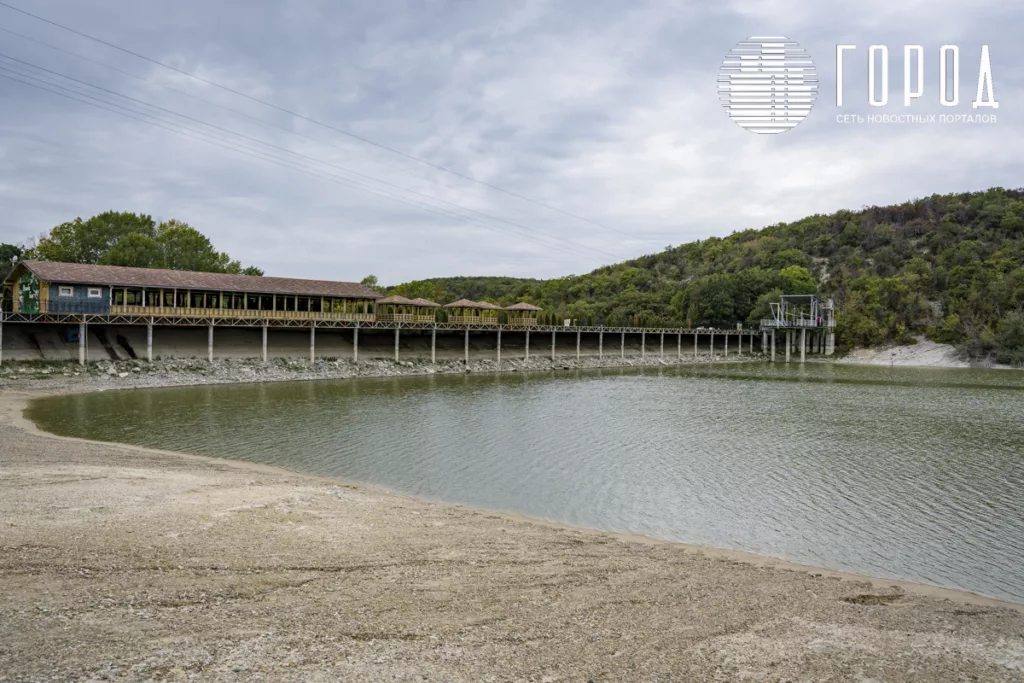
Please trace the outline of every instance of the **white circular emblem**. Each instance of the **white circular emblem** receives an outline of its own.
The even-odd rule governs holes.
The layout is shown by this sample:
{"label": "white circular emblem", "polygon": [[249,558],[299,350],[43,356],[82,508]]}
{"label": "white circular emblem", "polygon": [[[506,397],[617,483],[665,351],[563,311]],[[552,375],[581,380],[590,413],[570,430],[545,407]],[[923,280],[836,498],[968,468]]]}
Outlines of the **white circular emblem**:
{"label": "white circular emblem", "polygon": [[783,37],[767,37],[755,36],[739,43],[726,56],[719,73],[718,90],[720,98],[731,119],[746,130],[761,134],[776,134],[793,128],[809,114],[817,93],[818,82],[814,65],[806,51],[795,42]]}

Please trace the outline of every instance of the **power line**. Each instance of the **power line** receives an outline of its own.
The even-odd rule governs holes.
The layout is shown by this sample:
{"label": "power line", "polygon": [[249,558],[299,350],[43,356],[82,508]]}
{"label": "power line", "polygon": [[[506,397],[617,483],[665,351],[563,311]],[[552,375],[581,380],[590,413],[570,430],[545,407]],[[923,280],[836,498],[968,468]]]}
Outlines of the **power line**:
{"label": "power line", "polygon": [[275,104],[210,80],[117,45],[1,1],[1,6],[127,54],[194,79],[225,91],[306,121],[430,167],[508,195],[610,231],[624,235],[633,239],[638,239],[631,234],[525,196],[404,152]]}
{"label": "power line", "polygon": [[[182,126],[183,130],[196,133],[196,135],[163,125],[168,122],[134,110],[73,90],[0,66],[0,71],[12,73],[37,82],[29,82],[0,73],[0,77],[101,109],[190,138],[290,169],[339,184],[364,189],[370,193],[397,201],[446,218],[452,218],[466,223],[475,224],[493,231],[517,235],[533,241],[538,241],[536,237],[511,230],[485,224],[458,214],[433,207],[385,192],[379,191],[375,188],[328,173],[319,172],[287,163],[275,158],[266,156],[249,148],[221,144],[208,134]],[[559,244],[555,243],[547,245],[573,255],[581,255]],[[68,92],[113,106],[114,108],[104,106],[66,94]],[[45,87],[36,83],[41,83],[52,87]]]}
{"label": "power line", "polygon": [[[357,176],[401,191],[406,192],[487,218],[520,228],[529,232],[535,232],[530,227],[434,197],[431,195],[397,185],[324,160],[297,152],[187,115],[125,95],[109,89],[0,53],[1,58],[92,88],[141,105],[155,109],[264,146]],[[545,239],[560,239],[568,244],[616,259],[622,259],[620,256],[562,238],[552,238],[545,235]],[[22,73],[18,75],[32,77]]]}

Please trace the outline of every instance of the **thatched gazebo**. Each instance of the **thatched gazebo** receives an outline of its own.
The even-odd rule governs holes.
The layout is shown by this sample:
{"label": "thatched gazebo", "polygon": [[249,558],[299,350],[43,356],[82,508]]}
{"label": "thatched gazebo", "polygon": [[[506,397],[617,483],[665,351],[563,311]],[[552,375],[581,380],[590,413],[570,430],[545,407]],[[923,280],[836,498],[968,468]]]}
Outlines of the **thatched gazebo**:
{"label": "thatched gazebo", "polygon": [[519,302],[503,309],[508,312],[507,322],[511,325],[538,325],[538,312],[544,309],[534,305],[524,302]]}
{"label": "thatched gazebo", "polygon": [[435,322],[435,316],[432,309],[440,305],[425,299],[409,299],[395,294],[377,301],[377,320],[383,322],[422,323],[430,323]]}
{"label": "thatched gazebo", "polygon": [[498,312],[501,308],[488,302],[476,302],[465,299],[461,299],[445,305],[444,308],[449,310],[448,322],[459,324],[498,324]]}

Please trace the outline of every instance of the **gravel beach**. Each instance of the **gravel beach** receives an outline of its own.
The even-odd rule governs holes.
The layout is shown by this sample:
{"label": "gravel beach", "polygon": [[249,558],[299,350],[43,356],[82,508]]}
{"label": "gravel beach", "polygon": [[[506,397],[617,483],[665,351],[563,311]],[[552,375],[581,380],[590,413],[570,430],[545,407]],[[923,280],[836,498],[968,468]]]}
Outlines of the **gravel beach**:
{"label": "gravel beach", "polygon": [[37,385],[63,390],[126,386],[145,373],[117,368],[112,376],[7,379],[0,407],[0,680],[449,681],[1024,681],[1024,607],[955,591],[803,567],[751,555],[578,529],[407,497],[257,465],[44,435],[20,416],[26,400],[41,393]]}

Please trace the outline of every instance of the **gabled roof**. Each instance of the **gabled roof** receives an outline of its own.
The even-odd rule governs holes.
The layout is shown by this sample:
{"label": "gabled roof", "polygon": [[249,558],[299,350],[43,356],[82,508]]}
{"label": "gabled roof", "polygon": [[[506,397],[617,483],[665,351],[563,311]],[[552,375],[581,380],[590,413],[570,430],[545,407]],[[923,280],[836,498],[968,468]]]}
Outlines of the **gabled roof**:
{"label": "gabled roof", "polygon": [[422,298],[416,298],[411,300],[411,303],[418,306],[427,307],[440,307],[441,305],[435,302]]}
{"label": "gabled roof", "polygon": [[156,288],[209,290],[231,292],[368,299],[379,299],[382,295],[359,283],[185,271],[115,266],[50,262],[28,260],[20,263],[40,279],[46,282]]}
{"label": "gabled roof", "polygon": [[534,305],[524,302],[520,302],[515,304],[514,304],[507,307],[503,310],[512,311],[540,311],[544,309]]}

